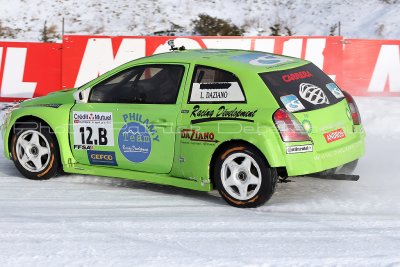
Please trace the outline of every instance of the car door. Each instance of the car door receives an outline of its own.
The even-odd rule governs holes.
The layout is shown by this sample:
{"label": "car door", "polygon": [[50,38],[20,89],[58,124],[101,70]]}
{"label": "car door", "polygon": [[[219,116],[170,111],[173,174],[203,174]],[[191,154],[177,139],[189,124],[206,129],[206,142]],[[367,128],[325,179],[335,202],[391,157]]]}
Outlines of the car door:
{"label": "car door", "polygon": [[172,168],[176,135],[176,122],[180,110],[182,94],[188,71],[188,64],[148,64],[125,69],[99,82],[91,88],[87,103],[78,103],[71,109],[71,128],[70,141],[74,157],[80,164],[109,166],[130,170],[160,173],[168,173]]}

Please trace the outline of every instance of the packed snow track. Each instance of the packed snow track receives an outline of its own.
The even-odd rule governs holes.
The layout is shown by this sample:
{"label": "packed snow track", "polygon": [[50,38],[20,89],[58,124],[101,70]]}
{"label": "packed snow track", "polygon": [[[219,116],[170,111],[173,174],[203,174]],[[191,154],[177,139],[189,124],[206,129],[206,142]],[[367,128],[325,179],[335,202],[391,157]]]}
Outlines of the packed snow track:
{"label": "packed snow track", "polygon": [[333,265],[356,266],[400,266],[400,156],[400,98],[356,98],[367,134],[367,153],[360,161],[356,171],[361,177],[358,182],[324,180],[308,178],[295,178],[293,183],[279,184],[276,193],[266,205],[256,209],[241,209],[230,207],[215,193],[209,194],[176,188],[115,179],[76,175],[68,175],[45,181],[33,181],[22,178],[11,161],[1,157],[0,162],[0,266],[203,266],[320,266]]}

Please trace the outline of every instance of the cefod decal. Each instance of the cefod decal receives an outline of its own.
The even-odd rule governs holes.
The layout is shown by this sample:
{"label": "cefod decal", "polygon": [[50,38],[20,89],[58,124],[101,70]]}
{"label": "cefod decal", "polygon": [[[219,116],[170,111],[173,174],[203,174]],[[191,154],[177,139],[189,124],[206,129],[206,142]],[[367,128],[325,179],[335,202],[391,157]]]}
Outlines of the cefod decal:
{"label": "cefod decal", "polygon": [[115,152],[107,151],[88,151],[88,157],[90,164],[95,165],[102,165],[113,166],[117,166],[117,160],[116,162]]}
{"label": "cefod decal", "polygon": [[335,83],[328,83],[330,84],[326,84],[327,89],[337,98],[339,99],[340,98],[344,98],[344,96],[342,92],[339,88]]}
{"label": "cefod decal", "polygon": [[340,128],[338,129],[324,134],[324,135],[326,142],[329,143],[345,138],[346,136],[342,128]]}
{"label": "cefod decal", "polygon": [[284,104],[286,109],[291,112],[295,112],[297,111],[304,110],[305,108],[304,106],[296,96],[292,94],[288,95],[280,97],[281,102]]}
{"label": "cefod decal", "polygon": [[288,154],[294,154],[299,153],[312,152],[313,150],[313,146],[311,145],[302,145],[300,146],[291,146],[287,147],[286,152]]}
{"label": "cefod decal", "polygon": [[209,121],[228,120],[234,120],[243,121],[254,122],[253,118],[258,110],[243,110],[236,107],[232,109],[226,108],[225,106],[221,106],[217,109],[210,109],[208,108],[202,109],[200,105],[195,105],[191,113],[190,117],[192,118],[191,123],[193,124],[205,122]]}
{"label": "cefod decal", "polygon": [[238,82],[223,82],[219,83],[193,83],[190,98],[190,102],[244,102],[245,100],[242,90]]}
{"label": "cefod decal", "polygon": [[74,145],[74,149],[82,149],[86,150],[93,149],[93,146],[114,146],[113,120],[111,112],[73,112],[72,116],[73,116]]}
{"label": "cefod decal", "polygon": [[289,74],[282,75],[282,80],[287,83],[289,83],[293,81],[308,78],[314,76],[308,71],[299,71],[301,72],[297,72]]}
{"label": "cefod decal", "polygon": [[186,139],[194,142],[203,142],[214,143],[218,143],[219,141],[215,139],[215,134],[212,132],[202,132],[198,131],[195,129],[183,129],[181,132],[181,136],[182,140]]}
{"label": "cefod decal", "polygon": [[237,56],[235,56],[228,58],[231,60],[240,62],[245,63],[256,66],[271,67],[282,64],[292,62],[293,60],[289,58],[283,56],[279,56],[271,54],[263,53],[248,53]]}
{"label": "cefod decal", "polygon": [[301,83],[299,87],[299,93],[302,98],[310,103],[314,105],[327,104],[329,104],[329,101],[322,89],[315,85],[308,83]]}
{"label": "cefod decal", "polygon": [[159,142],[159,136],[153,124],[150,123],[149,119],[144,117],[142,114],[138,113],[123,114],[123,119],[126,123],[121,129],[118,136],[118,145],[120,150],[124,157],[130,161],[138,163],[145,161],[149,157],[151,153],[152,147],[152,142]]}

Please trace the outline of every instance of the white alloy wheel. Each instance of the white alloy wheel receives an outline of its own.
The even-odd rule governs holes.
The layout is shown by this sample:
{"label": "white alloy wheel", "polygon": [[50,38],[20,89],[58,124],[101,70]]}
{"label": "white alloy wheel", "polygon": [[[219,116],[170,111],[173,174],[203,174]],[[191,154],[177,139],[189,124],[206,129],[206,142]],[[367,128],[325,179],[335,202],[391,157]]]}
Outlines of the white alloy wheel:
{"label": "white alloy wheel", "polygon": [[16,144],[16,154],[19,161],[23,168],[30,172],[39,172],[45,169],[48,165],[50,160],[51,152],[49,143],[43,134],[35,130],[29,130],[22,133],[18,138]]}
{"label": "white alloy wheel", "polygon": [[260,168],[258,164],[254,158],[249,155],[245,153],[235,153],[224,159],[221,170],[221,181],[224,188],[229,195],[234,198],[240,200],[248,200],[252,198],[257,194],[260,189],[262,180],[262,176]]}

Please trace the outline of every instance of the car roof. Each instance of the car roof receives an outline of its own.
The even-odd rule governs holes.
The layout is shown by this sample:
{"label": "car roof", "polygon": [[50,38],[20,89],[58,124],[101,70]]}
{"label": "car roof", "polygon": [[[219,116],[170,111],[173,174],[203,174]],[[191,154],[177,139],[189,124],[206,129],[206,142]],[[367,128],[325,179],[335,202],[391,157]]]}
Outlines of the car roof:
{"label": "car roof", "polygon": [[296,58],[258,51],[226,49],[198,49],[194,50],[190,50],[176,51],[152,55],[130,62],[135,64],[140,63],[187,63],[221,68],[233,71],[250,71],[259,73],[294,68],[309,63],[308,61]]}

